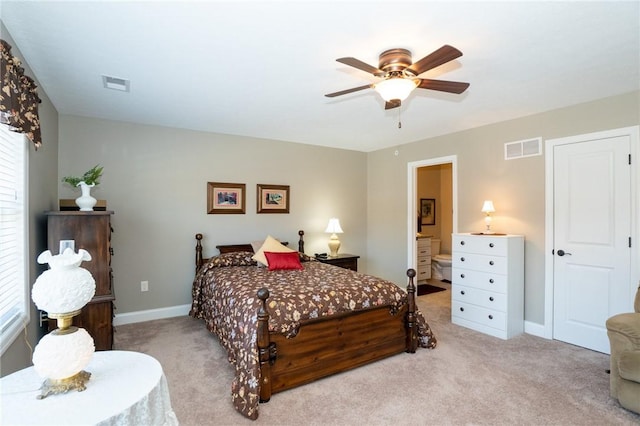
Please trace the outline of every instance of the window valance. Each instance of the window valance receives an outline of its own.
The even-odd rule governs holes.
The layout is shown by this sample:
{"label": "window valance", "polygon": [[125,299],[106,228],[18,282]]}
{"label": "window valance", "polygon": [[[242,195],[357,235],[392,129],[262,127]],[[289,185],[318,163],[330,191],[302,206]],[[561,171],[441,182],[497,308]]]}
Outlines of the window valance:
{"label": "window valance", "polygon": [[42,144],[40,126],[38,114],[38,105],[41,101],[37,94],[37,86],[32,78],[24,74],[20,59],[11,55],[11,46],[4,40],[0,40],[0,67],[1,77],[0,104],[0,122],[9,126],[11,130],[25,134],[34,144],[37,150]]}

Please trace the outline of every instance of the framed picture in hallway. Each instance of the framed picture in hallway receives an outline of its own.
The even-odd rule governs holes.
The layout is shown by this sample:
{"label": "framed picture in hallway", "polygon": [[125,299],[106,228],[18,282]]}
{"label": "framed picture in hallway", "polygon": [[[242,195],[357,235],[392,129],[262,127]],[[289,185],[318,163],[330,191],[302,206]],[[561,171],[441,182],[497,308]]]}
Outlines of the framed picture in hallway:
{"label": "framed picture in hallway", "polygon": [[436,212],[435,207],[436,207],[436,203],[435,199],[428,198],[424,198],[420,200],[420,204],[421,220],[422,225],[435,225]]}
{"label": "framed picture in hallway", "polygon": [[245,184],[233,183],[207,182],[207,214],[245,214]]}

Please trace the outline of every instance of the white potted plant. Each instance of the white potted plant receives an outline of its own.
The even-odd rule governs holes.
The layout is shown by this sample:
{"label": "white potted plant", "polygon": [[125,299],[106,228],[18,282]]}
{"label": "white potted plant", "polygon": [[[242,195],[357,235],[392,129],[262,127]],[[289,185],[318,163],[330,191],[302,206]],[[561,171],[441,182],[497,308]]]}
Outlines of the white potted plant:
{"label": "white potted plant", "polygon": [[99,180],[103,172],[103,167],[97,165],[87,171],[81,176],[66,176],[62,178],[62,182],[66,183],[72,186],[81,188],[82,194],[80,197],[75,200],[77,205],[80,207],[80,211],[92,211],[97,201],[95,198],[90,195],[90,189],[100,183]]}

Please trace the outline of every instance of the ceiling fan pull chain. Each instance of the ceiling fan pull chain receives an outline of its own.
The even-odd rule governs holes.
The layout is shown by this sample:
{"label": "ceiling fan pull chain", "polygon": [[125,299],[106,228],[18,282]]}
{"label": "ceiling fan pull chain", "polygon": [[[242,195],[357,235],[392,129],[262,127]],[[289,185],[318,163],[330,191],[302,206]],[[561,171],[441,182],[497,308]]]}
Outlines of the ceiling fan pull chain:
{"label": "ceiling fan pull chain", "polygon": [[398,109],[398,116],[399,114],[398,123],[398,127],[400,130],[402,126],[401,125],[401,113],[402,105],[400,105]]}

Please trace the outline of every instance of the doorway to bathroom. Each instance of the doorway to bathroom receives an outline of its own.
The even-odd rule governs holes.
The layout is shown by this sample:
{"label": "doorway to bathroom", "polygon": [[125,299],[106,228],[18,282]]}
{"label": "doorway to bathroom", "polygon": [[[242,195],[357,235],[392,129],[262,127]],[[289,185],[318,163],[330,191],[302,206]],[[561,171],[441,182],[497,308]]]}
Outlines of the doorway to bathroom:
{"label": "doorway to bathroom", "polygon": [[[439,240],[440,253],[451,253],[451,234],[457,232],[457,155],[412,162],[408,163],[408,227],[407,243],[408,247],[408,264],[418,271],[418,242],[421,237],[430,237],[434,240]],[[429,276],[431,271],[430,265]]]}

